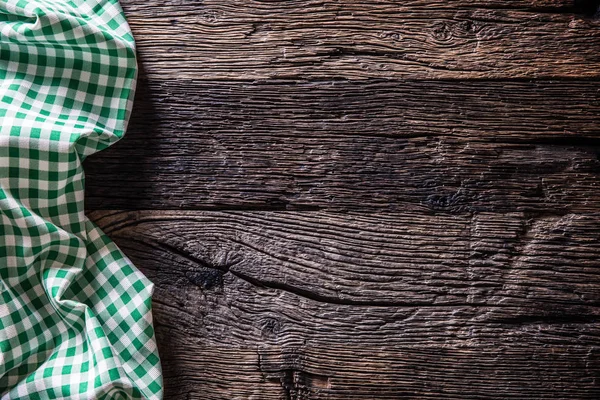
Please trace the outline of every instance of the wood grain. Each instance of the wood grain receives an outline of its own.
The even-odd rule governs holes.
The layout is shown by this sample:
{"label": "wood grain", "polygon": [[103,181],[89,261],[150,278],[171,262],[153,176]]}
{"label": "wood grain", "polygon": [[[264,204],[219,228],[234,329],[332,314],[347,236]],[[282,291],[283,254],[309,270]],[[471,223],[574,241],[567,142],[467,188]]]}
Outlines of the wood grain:
{"label": "wood grain", "polygon": [[600,229],[600,52],[600,22],[597,1],[573,0],[367,0],[249,0],[121,0],[137,41],[141,71],[134,112],[127,137],[109,150],[86,160],[86,204],[93,218],[155,284],[154,313],[168,399],[236,400],[381,399],[600,399]]}
{"label": "wood grain", "polygon": [[88,208],[168,208],[359,209],[509,210],[562,212],[593,210],[598,197],[600,94],[594,82],[407,82],[373,81],[360,84],[334,81],[301,83],[279,82],[257,83],[174,81],[142,81],[128,135],[110,151],[94,156],[86,163]]}
{"label": "wood grain", "polygon": [[235,81],[201,81],[186,79],[150,78],[142,73],[138,85],[131,125],[126,140],[135,138],[139,140],[200,137],[268,135],[291,137],[316,137],[340,135],[381,136],[393,138],[448,135],[466,137],[491,138],[500,141],[514,141],[527,142],[600,138],[600,81],[577,80],[573,81],[472,81],[398,81],[386,79],[373,79],[357,83],[343,80],[307,81],[274,80],[241,82]]}
{"label": "wood grain", "polygon": [[[164,340],[168,362],[181,368],[177,370],[164,370],[170,399],[201,400],[244,399],[269,400],[326,399],[345,400],[417,398],[422,399],[597,399],[599,392],[596,384],[598,363],[598,352],[567,345],[526,343],[522,345],[502,340],[475,347],[454,349],[441,343],[438,347],[420,349],[397,347],[394,355],[385,360],[380,356],[387,355],[381,348],[338,344],[337,346],[293,343],[281,346],[265,344],[258,348],[254,346],[202,345],[182,333],[159,326],[159,335]],[[510,328],[503,332],[508,339],[514,333]]]}
{"label": "wood grain", "polygon": [[138,45],[139,53],[148,75],[159,79],[184,77],[202,80],[291,78],[295,79],[330,78],[362,79],[376,77],[414,79],[514,78],[600,78],[600,22],[590,17],[586,7],[575,7],[572,1],[477,1],[421,1],[401,2],[385,0],[363,2],[345,1],[298,0],[281,2],[219,0],[187,1],[159,0],[152,1],[126,0],[123,4]]}
{"label": "wood grain", "polygon": [[130,140],[88,165],[87,203],[92,209],[109,208],[175,208],[212,209],[241,207],[259,209],[400,210],[460,212],[485,211],[515,211],[560,213],[597,210],[597,201],[600,197],[598,147],[546,144],[511,144],[455,138],[396,138],[352,136],[290,137],[253,134],[250,139],[243,134],[202,137],[178,135],[168,140]]}
{"label": "wood grain", "polygon": [[311,212],[213,212],[151,211],[131,212],[97,211],[90,215],[156,284],[154,308],[170,398],[350,399],[415,397],[422,398],[595,398],[600,393],[596,381],[600,372],[600,352],[597,346],[600,329],[598,221],[599,214],[543,215],[527,219],[521,214],[478,213],[468,216],[403,213],[370,215]]}

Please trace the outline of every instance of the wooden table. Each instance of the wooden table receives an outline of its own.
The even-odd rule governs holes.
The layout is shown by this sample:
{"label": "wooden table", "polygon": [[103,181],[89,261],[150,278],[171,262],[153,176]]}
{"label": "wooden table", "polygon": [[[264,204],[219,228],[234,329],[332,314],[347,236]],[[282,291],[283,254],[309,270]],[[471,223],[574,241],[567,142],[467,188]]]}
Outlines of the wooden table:
{"label": "wooden table", "polygon": [[600,399],[600,19],[593,17],[599,1],[547,0],[330,0],[122,0],[138,45],[141,70],[135,107],[128,135],[121,143],[87,161],[87,206],[91,216],[155,283],[154,313],[168,399],[507,399]]}

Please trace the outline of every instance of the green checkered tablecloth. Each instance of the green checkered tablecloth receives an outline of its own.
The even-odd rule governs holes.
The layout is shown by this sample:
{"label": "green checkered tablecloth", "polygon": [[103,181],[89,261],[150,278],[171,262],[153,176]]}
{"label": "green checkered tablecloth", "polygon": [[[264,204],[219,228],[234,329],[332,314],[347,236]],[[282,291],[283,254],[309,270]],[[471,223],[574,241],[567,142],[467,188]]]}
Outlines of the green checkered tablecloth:
{"label": "green checkered tablecloth", "polygon": [[131,109],[137,70],[133,38],[117,0],[0,0],[0,399],[158,399],[162,397],[161,373],[151,314],[152,283],[140,273],[110,239],[84,216],[84,174],[81,163],[85,157],[109,146],[124,134]]}

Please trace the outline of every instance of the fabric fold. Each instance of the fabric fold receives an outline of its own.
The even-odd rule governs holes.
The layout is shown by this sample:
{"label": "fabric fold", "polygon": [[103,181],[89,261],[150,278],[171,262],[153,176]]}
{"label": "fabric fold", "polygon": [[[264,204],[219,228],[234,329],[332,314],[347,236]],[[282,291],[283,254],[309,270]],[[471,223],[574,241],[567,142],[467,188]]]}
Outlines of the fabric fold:
{"label": "fabric fold", "polygon": [[124,135],[131,111],[137,75],[134,40],[118,2],[113,0],[0,0],[0,399],[162,399],[162,375],[152,320],[151,303],[153,285],[103,232],[84,215],[84,174],[82,162],[86,157],[111,145]]}

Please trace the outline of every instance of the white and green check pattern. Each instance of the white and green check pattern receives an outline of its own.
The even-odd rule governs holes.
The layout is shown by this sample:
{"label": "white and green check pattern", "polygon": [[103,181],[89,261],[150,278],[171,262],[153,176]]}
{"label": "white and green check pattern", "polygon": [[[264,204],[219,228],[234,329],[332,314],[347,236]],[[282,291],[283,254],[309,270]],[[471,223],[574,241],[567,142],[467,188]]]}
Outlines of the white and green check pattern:
{"label": "white and green check pattern", "polygon": [[124,135],[132,104],[137,71],[133,38],[117,0],[0,0],[0,399],[162,399],[161,370],[151,316],[152,283],[135,268],[127,257],[84,214],[84,177],[82,162],[85,157],[110,145]]}

